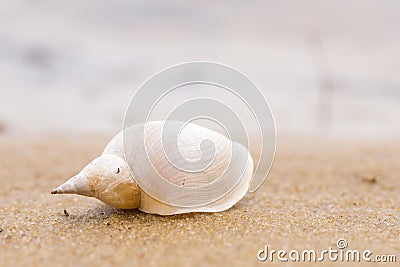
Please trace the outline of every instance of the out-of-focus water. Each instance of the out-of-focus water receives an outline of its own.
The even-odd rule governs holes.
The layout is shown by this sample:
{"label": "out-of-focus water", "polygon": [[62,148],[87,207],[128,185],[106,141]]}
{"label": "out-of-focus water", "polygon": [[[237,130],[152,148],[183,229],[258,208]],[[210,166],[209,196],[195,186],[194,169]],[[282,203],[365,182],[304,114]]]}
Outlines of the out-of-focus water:
{"label": "out-of-focus water", "polygon": [[150,76],[168,66],[192,60],[204,60],[220,62],[237,68],[255,81],[269,100],[276,119],[278,134],[297,134],[376,138],[400,136],[400,1],[259,1],[248,3],[241,1],[218,2],[212,1],[93,1],[10,1],[0,0],[0,128],[11,133],[67,133],[76,134],[88,132],[111,133],[121,130],[124,112],[134,91]]}

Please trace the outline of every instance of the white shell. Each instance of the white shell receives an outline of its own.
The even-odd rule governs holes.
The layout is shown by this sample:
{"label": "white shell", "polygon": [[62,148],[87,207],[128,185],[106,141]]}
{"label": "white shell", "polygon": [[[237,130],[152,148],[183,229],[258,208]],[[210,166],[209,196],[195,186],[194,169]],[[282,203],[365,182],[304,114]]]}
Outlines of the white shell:
{"label": "white shell", "polygon": [[[176,141],[177,127],[182,128],[182,123],[156,121],[143,124],[134,125],[124,131],[129,131],[124,135],[122,131],[114,137],[105,148],[101,157],[112,154],[124,160],[123,138],[127,138],[124,144],[130,146],[125,148],[126,156],[137,181],[141,181],[140,199],[138,208],[144,212],[165,215],[193,212],[216,212],[228,209],[238,202],[247,193],[253,172],[253,160],[247,149],[243,146],[230,140],[221,134],[192,123],[186,124]],[[187,194],[188,191],[171,191],[157,190],[164,184],[151,182],[149,178],[154,176],[154,170],[168,182],[178,187],[191,188],[207,187],[211,189],[204,194]],[[228,193],[221,195],[222,190],[217,182],[224,173],[229,173],[224,179],[233,179],[237,181]],[[175,203],[181,201],[188,203],[204,203],[201,205],[171,205],[167,203]],[[197,171],[187,172],[187,165]],[[143,137],[141,141],[144,131],[144,147],[147,153],[143,153]],[[150,195],[158,194],[158,200]],[[247,164],[243,168],[243,158]],[[133,177],[127,173],[127,177]],[[138,186],[133,182],[133,186]],[[102,200],[96,192],[98,198]],[[112,205],[112,201],[107,202]],[[223,197],[218,198],[219,194]],[[64,193],[59,191],[55,193]]]}

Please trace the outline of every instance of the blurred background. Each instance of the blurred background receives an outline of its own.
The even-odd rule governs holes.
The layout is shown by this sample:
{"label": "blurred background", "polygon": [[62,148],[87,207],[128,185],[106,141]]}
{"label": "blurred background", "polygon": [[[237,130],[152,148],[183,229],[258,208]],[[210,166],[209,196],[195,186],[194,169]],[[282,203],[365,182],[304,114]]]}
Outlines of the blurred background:
{"label": "blurred background", "polygon": [[214,61],[229,65],[248,75],[260,88],[268,99],[276,120],[278,135],[300,135],[357,138],[400,138],[400,2],[395,0],[283,1],[166,1],[88,0],[84,1],[16,0],[0,0],[0,132],[7,134],[112,134],[121,130],[124,113],[133,94],[146,79],[162,69],[179,63],[196,60]]}

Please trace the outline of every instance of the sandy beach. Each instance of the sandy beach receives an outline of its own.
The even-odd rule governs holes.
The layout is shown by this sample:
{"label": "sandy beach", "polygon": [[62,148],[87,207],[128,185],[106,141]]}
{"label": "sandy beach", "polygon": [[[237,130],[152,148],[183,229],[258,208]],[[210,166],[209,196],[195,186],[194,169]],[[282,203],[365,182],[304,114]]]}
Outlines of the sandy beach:
{"label": "sandy beach", "polygon": [[[339,1],[254,1],[250,4],[240,1],[160,1],[136,0],[36,1],[0,0],[0,236],[0,267],[39,266],[254,266],[284,265],[278,260],[259,262],[257,253],[268,245],[269,250],[314,250],[318,252],[337,247],[337,240],[345,239],[350,250],[372,250],[372,257],[380,255],[397,255],[397,263],[386,263],[396,267],[400,259],[400,52],[400,1],[353,0]],[[276,158],[271,172],[263,186],[255,194],[249,194],[230,210],[212,214],[198,213],[163,217],[134,210],[116,210],[95,199],[71,195],[51,195],[50,191],[74,175],[99,154],[113,135],[122,129],[123,119],[130,100],[143,82],[163,69],[180,63],[194,61],[213,61],[231,66],[253,80],[267,99],[275,119],[278,140]],[[159,116],[151,120],[164,120],[173,103],[197,97],[218,97],[218,93],[200,95],[197,88],[190,86],[158,104]],[[241,108],[227,97],[222,99],[236,112]],[[315,265],[314,262],[288,262],[284,266]],[[325,265],[342,264],[325,259]],[[250,133],[259,128],[243,127]],[[365,266],[383,265],[371,262]],[[135,114],[147,114],[147,110]],[[264,112],[256,115],[266,117]]]}
{"label": "sandy beach", "polygon": [[[299,250],[312,249],[319,251],[330,247],[337,248],[336,243],[341,237],[347,241],[348,249],[371,250],[375,254],[397,254],[400,250],[400,208],[399,189],[400,158],[398,154],[400,144],[390,141],[362,143],[308,139],[279,139],[276,161],[266,182],[255,194],[249,194],[229,211],[211,214],[199,213],[163,217],[135,211],[114,210],[97,200],[78,196],[51,196],[50,190],[77,172],[101,151],[108,138],[37,138],[33,141],[19,137],[1,136],[0,144],[0,266],[134,266],[243,266],[279,264],[278,260],[259,262],[256,253],[267,245],[270,249]],[[296,266],[301,263],[291,263]]]}

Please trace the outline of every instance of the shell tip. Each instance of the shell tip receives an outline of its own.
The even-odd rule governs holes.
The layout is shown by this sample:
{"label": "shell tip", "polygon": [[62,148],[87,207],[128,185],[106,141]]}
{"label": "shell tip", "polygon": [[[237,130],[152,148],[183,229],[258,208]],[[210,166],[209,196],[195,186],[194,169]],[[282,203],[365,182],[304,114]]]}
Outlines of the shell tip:
{"label": "shell tip", "polygon": [[52,190],[50,193],[53,194],[57,194],[62,193],[57,189]]}

